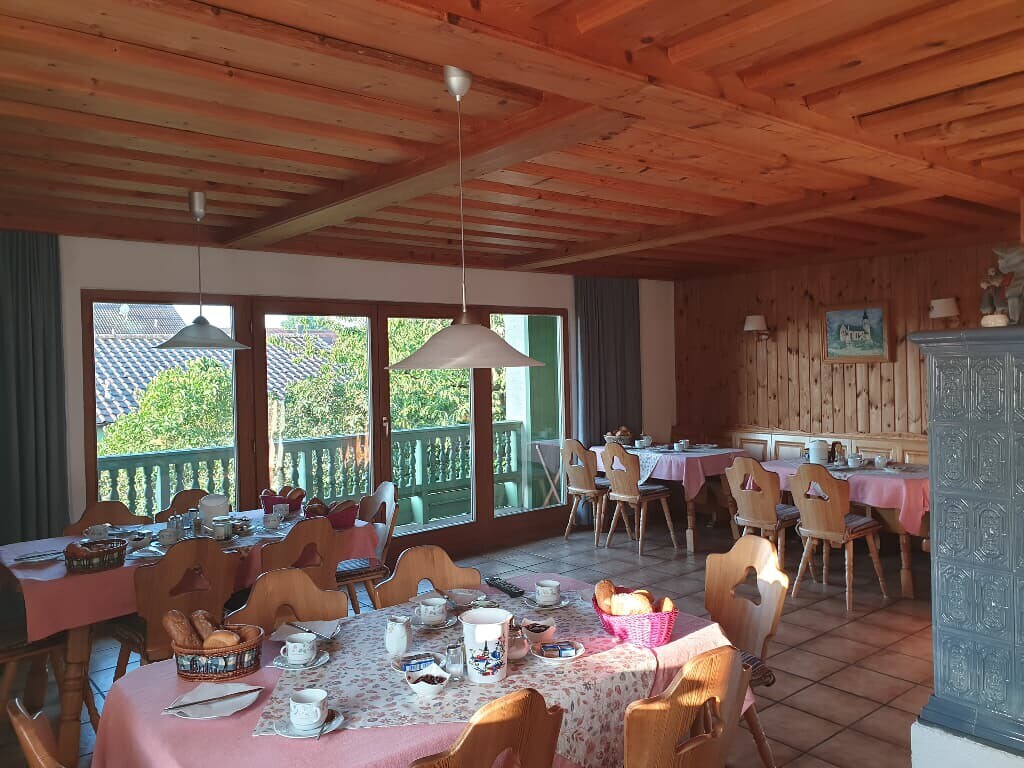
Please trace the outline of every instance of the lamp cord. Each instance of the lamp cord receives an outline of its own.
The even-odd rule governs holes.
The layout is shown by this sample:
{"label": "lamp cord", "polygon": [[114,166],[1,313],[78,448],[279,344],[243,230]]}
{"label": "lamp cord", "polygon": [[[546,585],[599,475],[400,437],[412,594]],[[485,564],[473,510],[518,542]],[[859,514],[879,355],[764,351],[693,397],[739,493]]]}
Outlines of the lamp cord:
{"label": "lamp cord", "polygon": [[197,251],[197,261],[199,300],[199,316],[203,316],[203,294],[202,275],[201,258],[200,231],[200,219],[194,216],[195,228],[195,239]]}
{"label": "lamp cord", "polygon": [[456,97],[458,120],[457,127],[458,163],[459,214],[460,234],[461,278],[461,298],[463,315],[467,312],[466,297],[466,269],[465,246],[463,191],[463,166],[461,124],[461,97]]}

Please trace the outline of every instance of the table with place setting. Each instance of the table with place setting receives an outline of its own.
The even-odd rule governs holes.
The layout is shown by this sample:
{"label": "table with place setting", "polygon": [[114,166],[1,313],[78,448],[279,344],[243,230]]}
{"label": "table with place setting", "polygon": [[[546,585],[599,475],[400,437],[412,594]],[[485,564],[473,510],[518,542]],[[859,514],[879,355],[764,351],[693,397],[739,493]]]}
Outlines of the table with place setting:
{"label": "table with place setting", "polygon": [[[644,448],[626,447],[628,452],[637,456],[640,462],[640,482],[643,483],[650,479],[682,483],[687,511],[687,524],[686,539],[688,552],[696,551],[696,499],[708,478],[723,475],[736,457],[744,455],[742,449],[724,448],[714,444],[697,444],[691,445],[681,442],[671,445],[653,445]],[[604,471],[602,457],[604,445],[590,448],[597,454],[598,470]],[[728,494],[728,483],[722,483],[723,491]]]}
{"label": "table with place setting", "polygon": [[[22,594],[25,610],[27,640],[31,642],[67,631],[66,665],[61,694],[61,714],[58,729],[58,744],[62,761],[71,765],[77,760],[80,731],[80,713],[91,648],[91,627],[96,624],[137,612],[134,582],[134,567],[160,559],[169,546],[156,540],[126,553],[123,566],[84,573],[70,573],[65,563],[64,550],[70,544],[83,541],[82,536],[62,536],[0,546],[0,563],[5,578]],[[282,540],[291,526],[286,523],[273,530],[264,530],[261,524],[263,510],[232,513],[235,519],[250,521],[245,533],[235,534],[221,544],[226,551],[236,551],[241,559],[236,574],[236,585],[241,588],[251,585],[261,573],[261,544]],[[352,528],[336,531],[335,545],[342,554],[342,559],[374,559],[377,553],[379,533],[373,524],[357,521]],[[108,528],[111,537],[127,538],[141,531],[159,532],[167,527],[163,522],[149,525]]]}
{"label": "table with place setting", "polygon": [[[410,622],[412,656],[432,654],[429,661],[443,662],[446,650],[462,641],[467,616],[488,606],[512,612],[527,627],[553,626],[551,646],[538,641],[517,661],[509,643],[506,678],[494,683],[471,683],[472,661],[479,658],[471,652],[460,681],[454,664],[445,666],[443,690],[430,697],[418,694],[385,645],[389,624],[397,617],[413,617],[415,608],[438,594],[419,595],[408,603],[339,619],[333,632],[323,622],[280,629],[263,642],[263,668],[229,684],[260,689],[235,697],[252,705],[234,704],[225,710],[238,710],[212,720],[197,720],[180,697],[209,695],[177,676],[174,661],[154,663],[132,671],[113,685],[107,697],[93,760],[95,768],[116,768],[120,766],[174,768],[212,761],[221,767],[266,764],[285,767],[343,763],[348,768],[398,768],[418,758],[448,749],[480,706],[511,692],[528,687],[540,691],[548,705],[560,705],[565,711],[555,765],[598,768],[622,764],[624,710],[631,702],[661,692],[690,658],[729,643],[718,624],[680,612],[670,642],[651,650],[626,643],[605,631],[591,601],[592,587],[554,574],[528,574],[510,580],[528,591],[526,597],[511,597],[484,584],[482,602],[472,603],[460,622],[438,619],[435,627],[422,620]],[[318,645],[330,657],[325,663],[293,670],[277,662],[286,635],[302,627],[333,638]],[[312,691],[326,691],[329,713],[318,729],[295,731],[294,706]],[[561,598],[549,608],[529,599],[537,581],[560,580]],[[545,647],[570,647],[569,657],[544,657]],[[172,714],[160,714],[172,704]]]}

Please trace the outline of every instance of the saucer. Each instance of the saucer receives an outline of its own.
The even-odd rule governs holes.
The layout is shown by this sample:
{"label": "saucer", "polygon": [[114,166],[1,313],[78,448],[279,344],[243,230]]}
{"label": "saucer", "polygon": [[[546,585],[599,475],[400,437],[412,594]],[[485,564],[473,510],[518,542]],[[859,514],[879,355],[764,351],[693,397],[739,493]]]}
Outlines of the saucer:
{"label": "saucer", "polygon": [[322,731],[319,726],[307,730],[295,727],[287,717],[275,723],[274,727],[277,734],[287,738],[300,739],[315,738],[319,735],[325,735],[334,731],[341,727],[344,721],[343,715],[335,709],[330,709]]}
{"label": "saucer", "polygon": [[279,655],[274,657],[273,662],[273,666],[280,669],[290,671],[299,671],[317,668],[327,663],[330,657],[328,652],[324,650],[320,650],[315,658],[310,662],[306,664],[291,664],[287,662]]}
{"label": "saucer", "polygon": [[437,631],[447,629],[455,626],[458,622],[457,616],[449,616],[446,621],[440,624],[432,624],[424,622],[420,619],[414,616],[410,623],[416,629],[423,631]]}
{"label": "saucer", "polygon": [[571,596],[567,593],[563,593],[559,602],[551,604],[539,604],[534,597],[527,595],[522,598],[524,603],[532,609],[540,611],[553,610],[562,608],[570,605],[578,598],[575,596]]}
{"label": "saucer", "polygon": [[562,657],[547,657],[540,654],[541,642],[531,644],[530,652],[535,657],[544,662],[556,664],[574,661],[584,655],[586,650],[583,644],[577,641],[567,641],[573,644],[575,651],[574,656]]}

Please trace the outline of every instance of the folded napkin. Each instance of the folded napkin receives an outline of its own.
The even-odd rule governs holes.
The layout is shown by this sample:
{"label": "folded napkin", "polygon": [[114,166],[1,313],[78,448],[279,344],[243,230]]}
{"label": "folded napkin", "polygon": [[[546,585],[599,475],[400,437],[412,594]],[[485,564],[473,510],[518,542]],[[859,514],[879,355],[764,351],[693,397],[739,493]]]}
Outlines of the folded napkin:
{"label": "folded napkin", "polygon": [[[254,703],[262,687],[239,683],[210,683],[204,682],[176,699],[169,705],[166,714],[194,719],[207,719],[226,716],[242,710]],[[234,696],[225,700],[189,706],[190,702],[196,702],[242,692],[250,691],[253,696]]]}
{"label": "folded napkin", "polygon": [[[324,636],[331,637],[337,632],[339,625],[338,620],[329,620],[325,621],[297,621],[296,623]],[[271,640],[278,642],[284,642],[288,636],[303,631],[288,624],[282,624],[271,636]]]}

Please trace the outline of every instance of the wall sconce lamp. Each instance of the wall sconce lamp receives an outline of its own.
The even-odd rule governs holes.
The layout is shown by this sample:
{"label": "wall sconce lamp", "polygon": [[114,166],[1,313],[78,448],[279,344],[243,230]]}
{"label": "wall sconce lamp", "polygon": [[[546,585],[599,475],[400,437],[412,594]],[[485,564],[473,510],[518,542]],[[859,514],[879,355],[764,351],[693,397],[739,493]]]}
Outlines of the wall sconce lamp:
{"label": "wall sconce lamp", "polygon": [[758,340],[767,340],[770,336],[770,331],[767,326],[765,315],[749,315],[745,317],[743,332],[756,333]]}
{"label": "wall sconce lamp", "polygon": [[929,318],[936,319],[945,319],[951,327],[958,327],[960,322],[958,302],[955,297],[931,299],[929,310]]}

